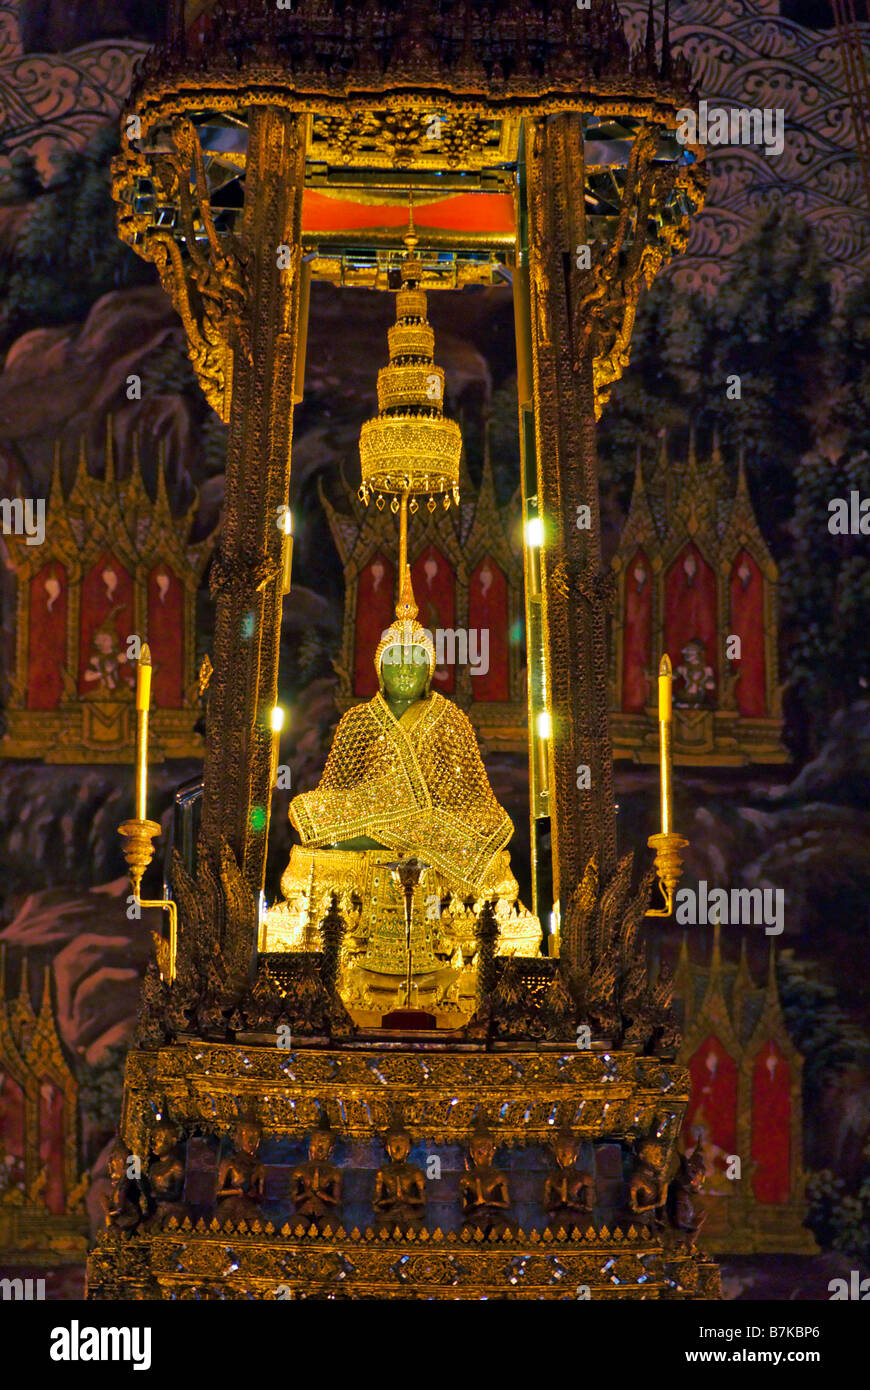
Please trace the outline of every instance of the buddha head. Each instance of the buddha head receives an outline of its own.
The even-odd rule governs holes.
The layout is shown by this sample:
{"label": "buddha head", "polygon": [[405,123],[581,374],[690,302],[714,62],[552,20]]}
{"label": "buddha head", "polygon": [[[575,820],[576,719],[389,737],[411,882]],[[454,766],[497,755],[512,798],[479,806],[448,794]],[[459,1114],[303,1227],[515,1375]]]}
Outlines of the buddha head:
{"label": "buddha head", "polygon": [[177,1126],[169,1119],[159,1121],[152,1130],[151,1147],[152,1153],[158,1158],[167,1156],[173,1153],[180,1139],[180,1132]]}
{"label": "buddha head", "polygon": [[706,1175],[706,1163],[702,1147],[701,1138],[699,1133],[695,1149],[683,1159],[686,1179],[692,1191],[698,1191],[703,1188]]}
{"label": "buddha head", "polygon": [[116,1139],[111,1148],[106,1160],[106,1172],[108,1177],[115,1182],[127,1178],[127,1168],[128,1150],[120,1139]]}
{"label": "buddha head", "polygon": [[324,1163],[329,1160],[335,1141],[336,1136],[323,1115],[320,1121],[317,1129],[310,1135],[308,1149],[310,1161]]}
{"label": "buddha head", "polygon": [[383,634],[375,655],[375,662],[380,692],[399,700],[412,700],[418,698],[428,690],[435,668],[435,647],[431,633],[417,621],[418,608],[415,601],[411,582],[410,569],[406,567],[401,597],[396,609],[396,620]]}
{"label": "buddha head", "polygon": [[575,1165],[579,1147],[577,1137],[569,1131],[562,1131],[557,1134],[553,1144],[553,1148],[556,1161],[560,1169],[569,1169]]}
{"label": "buddha head", "polygon": [[261,1131],[259,1125],[251,1120],[243,1120],[238,1123],[233,1132],[233,1140],[237,1153],[244,1153],[250,1155],[256,1154],[261,1138]]}
{"label": "buddha head", "polygon": [[404,1164],[408,1157],[411,1147],[411,1138],[408,1132],[402,1127],[394,1127],[387,1134],[385,1140],[385,1148],[390,1159],[393,1163]]}
{"label": "buddha head", "polygon": [[497,1141],[489,1129],[485,1115],[481,1111],[477,1116],[474,1129],[468,1143],[468,1152],[471,1166],[477,1168],[487,1168],[492,1166],[497,1146]]}

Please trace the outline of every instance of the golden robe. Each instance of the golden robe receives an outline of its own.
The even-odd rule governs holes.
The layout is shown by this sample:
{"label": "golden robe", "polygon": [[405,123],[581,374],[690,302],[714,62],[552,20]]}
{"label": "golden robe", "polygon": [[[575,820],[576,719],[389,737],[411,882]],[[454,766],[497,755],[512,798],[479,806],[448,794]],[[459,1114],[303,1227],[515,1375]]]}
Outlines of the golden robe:
{"label": "golden robe", "polygon": [[[294,846],[281,882],[283,899],[265,914],[261,927],[261,950],[318,950],[321,943],[319,926],[335,890],[348,929],[344,940],[341,994],[347,1004],[378,1013],[403,1002],[407,954],[404,895],[396,871],[397,856],[415,854],[426,866],[413,893],[410,936],[414,1000],[454,1019],[474,1010],[477,980],[469,963],[476,951],[474,907],[465,908],[465,899],[495,899],[500,931],[499,950],[506,954],[537,955],[541,936],[540,925],[521,905],[506,848],[514,827],[490,788],[471,722],[456,705],[435,692],[415,703],[396,721],[381,693],[341,718],[319,786],[292,799],[289,817],[304,843]],[[364,834],[378,841],[384,849],[341,850],[330,847]]]}
{"label": "golden robe", "polygon": [[470,720],[454,703],[435,692],[411,706],[397,722],[380,692],[368,703],[349,709],[341,719],[318,788],[293,798],[289,815],[305,846],[324,846],[368,834],[394,853],[415,854],[438,871],[455,894],[477,896],[497,866],[498,857],[512,836],[513,824],[492,793]]}

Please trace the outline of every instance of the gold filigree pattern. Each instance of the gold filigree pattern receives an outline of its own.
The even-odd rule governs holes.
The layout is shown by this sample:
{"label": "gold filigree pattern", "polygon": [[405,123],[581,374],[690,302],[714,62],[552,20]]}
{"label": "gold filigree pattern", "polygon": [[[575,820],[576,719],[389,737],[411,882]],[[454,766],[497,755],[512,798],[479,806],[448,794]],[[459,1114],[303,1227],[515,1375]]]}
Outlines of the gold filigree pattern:
{"label": "gold filigree pattern", "polygon": [[473,731],[466,716],[448,700],[434,692],[396,721],[380,692],[371,701],[350,710],[342,717],[318,788],[294,798],[290,816],[305,845],[328,844],[366,834],[400,854],[424,850],[428,860],[459,891],[475,891],[510,838],[514,827],[492,794]]}

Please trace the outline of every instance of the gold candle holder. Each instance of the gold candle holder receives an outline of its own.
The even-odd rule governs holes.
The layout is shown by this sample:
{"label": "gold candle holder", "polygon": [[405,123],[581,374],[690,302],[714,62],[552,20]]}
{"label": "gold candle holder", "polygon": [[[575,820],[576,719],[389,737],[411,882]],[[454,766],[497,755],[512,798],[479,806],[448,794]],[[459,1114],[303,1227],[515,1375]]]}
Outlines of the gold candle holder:
{"label": "gold candle holder", "polygon": [[142,877],[153,858],[154,850],[153,841],[161,832],[160,824],[148,819],[146,814],[147,800],[148,718],[150,702],[152,664],[149,647],[143,643],[137,671],[136,705],[137,717],[136,746],[136,817],[121,824],[118,828],[128,869],[134,898],[138,906],[158,908],[168,913],[170,930],[168,943],[157,931],[152,933],[160,976],[171,984],[175,977],[177,946],[177,906],[171,899],[145,900],[140,895]]}
{"label": "gold candle holder", "polygon": [[672,814],[672,782],[671,737],[673,712],[672,697],[672,665],[668,655],[664,654],[661,659],[658,676],[658,701],[660,744],[660,784],[661,832],[648,838],[648,846],[655,850],[655,870],[666,905],[664,909],[648,909],[646,916],[667,917],[673,913],[675,892],[682,874],[682,850],[688,847],[689,841],[671,830]]}

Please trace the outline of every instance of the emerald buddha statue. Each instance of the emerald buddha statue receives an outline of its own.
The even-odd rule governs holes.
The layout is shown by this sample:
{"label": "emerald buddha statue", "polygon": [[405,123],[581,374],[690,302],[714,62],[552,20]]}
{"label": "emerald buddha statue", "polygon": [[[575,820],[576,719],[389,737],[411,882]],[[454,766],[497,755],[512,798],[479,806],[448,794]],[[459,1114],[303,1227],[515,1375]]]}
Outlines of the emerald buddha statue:
{"label": "emerald buddha statue", "polygon": [[[453,702],[430,688],[436,662],[433,637],[419,622],[408,568],[395,618],[374,653],[380,690],[372,699],[347,711],[339,722],[319,786],[292,799],[289,815],[300,837],[280,883],[284,900],[265,914],[260,945],[266,951],[319,949],[318,923],[326,913],[330,893],[336,890],[347,923],[339,991],[353,1014],[379,1016],[390,1006],[411,1002],[435,1011],[441,1021],[459,1023],[474,1007],[474,916],[485,899],[495,899],[503,953],[538,955],[541,935],[539,923],[520,905],[507,849],[514,825],[492,792],[470,720]],[[413,892],[410,927],[412,1002],[404,998],[408,951],[404,892],[398,872],[400,861],[413,858],[424,866]]]}

